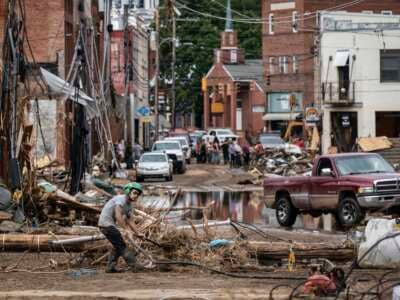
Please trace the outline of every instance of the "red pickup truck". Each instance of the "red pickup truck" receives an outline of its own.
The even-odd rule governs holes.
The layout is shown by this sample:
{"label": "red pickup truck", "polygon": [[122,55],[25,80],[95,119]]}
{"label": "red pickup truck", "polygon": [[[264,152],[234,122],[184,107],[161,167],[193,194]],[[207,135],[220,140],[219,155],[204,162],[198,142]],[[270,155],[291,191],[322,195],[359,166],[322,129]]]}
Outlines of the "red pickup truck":
{"label": "red pickup truck", "polygon": [[278,222],[281,226],[289,227],[294,224],[299,213],[308,214],[318,216],[324,213],[333,213],[344,228],[348,228],[359,223],[363,219],[365,211],[374,211],[379,210],[392,212],[400,209],[400,175],[395,172],[391,165],[379,155],[374,153],[345,153],[347,154],[324,155],[315,158],[312,176],[305,176],[274,178],[265,178],[264,183],[264,198],[267,207],[275,209]]}

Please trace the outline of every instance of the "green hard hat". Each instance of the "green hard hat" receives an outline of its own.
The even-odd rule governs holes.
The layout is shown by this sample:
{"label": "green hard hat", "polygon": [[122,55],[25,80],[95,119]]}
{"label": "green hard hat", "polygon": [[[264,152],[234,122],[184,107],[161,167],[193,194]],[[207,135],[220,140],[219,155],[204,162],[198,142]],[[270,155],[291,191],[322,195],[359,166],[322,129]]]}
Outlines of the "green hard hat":
{"label": "green hard hat", "polygon": [[123,191],[125,195],[129,195],[132,190],[136,190],[137,191],[141,194],[143,193],[143,189],[142,185],[136,182],[130,182],[123,187]]}

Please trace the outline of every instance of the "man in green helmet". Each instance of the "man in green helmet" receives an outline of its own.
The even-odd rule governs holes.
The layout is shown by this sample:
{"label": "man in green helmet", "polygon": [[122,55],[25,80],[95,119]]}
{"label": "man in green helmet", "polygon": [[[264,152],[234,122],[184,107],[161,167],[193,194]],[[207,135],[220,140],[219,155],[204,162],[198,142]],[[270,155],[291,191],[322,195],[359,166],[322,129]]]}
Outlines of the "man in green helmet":
{"label": "man in green helmet", "polygon": [[123,187],[124,194],[116,196],[108,201],[103,208],[98,223],[98,225],[101,231],[114,247],[109,256],[106,272],[109,273],[114,273],[119,271],[116,268],[119,257],[123,257],[129,267],[133,272],[142,269],[136,262],[136,255],[128,249],[124,240],[116,225],[128,230],[133,229],[129,222],[129,218],[133,212],[132,204],[134,204],[138,201],[139,197],[143,192],[143,187],[138,183],[134,182],[128,184]]}

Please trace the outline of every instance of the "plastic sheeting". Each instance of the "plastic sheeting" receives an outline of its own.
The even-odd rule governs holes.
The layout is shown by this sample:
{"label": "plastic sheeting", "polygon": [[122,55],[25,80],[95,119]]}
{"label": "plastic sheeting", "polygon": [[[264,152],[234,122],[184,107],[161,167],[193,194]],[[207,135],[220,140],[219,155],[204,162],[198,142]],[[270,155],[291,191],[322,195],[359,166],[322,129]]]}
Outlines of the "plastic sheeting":
{"label": "plastic sheeting", "polygon": [[78,95],[76,95],[76,88],[72,86],[66,81],[43,68],[41,68],[42,74],[47,84],[54,93],[60,94],[75,102],[80,104],[85,107],[88,115],[89,119],[93,119],[94,117],[99,116],[98,110],[96,106],[95,100],[90,97],[82,91],[83,90],[78,89]]}
{"label": "plastic sheeting", "polygon": [[[400,236],[392,238],[389,238],[381,242],[369,252],[363,260],[359,263],[360,267],[368,268],[372,267],[379,268],[400,268]],[[400,232],[400,228],[396,223],[395,219],[390,220],[384,219],[372,219],[367,224],[365,232],[366,241],[360,244],[358,255],[359,261],[362,257],[375,243],[383,238]]]}

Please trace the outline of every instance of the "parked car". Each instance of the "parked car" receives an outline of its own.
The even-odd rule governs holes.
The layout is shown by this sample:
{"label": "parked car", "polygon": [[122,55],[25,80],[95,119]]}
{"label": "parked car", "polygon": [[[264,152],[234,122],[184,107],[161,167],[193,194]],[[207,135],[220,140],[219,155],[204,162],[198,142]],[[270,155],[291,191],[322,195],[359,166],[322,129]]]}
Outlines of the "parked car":
{"label": "parked car", "polygon": [[158,141],[153,144],[152,149],[153,152],[158,151],[165,151],[168,156],[168,158],[172,160],[173,162],[174,171],[182,174],[185,173],[186,169],[186,159],[183,150],[179,141],[175,141],[161,140],[163,141]]}
{"label": "parked car", "polygon": [[168,141],[177,141],[180,143],[186,158],[186,163],[190,164],[191,160],[192,152],[190,145],[188,142],[186,137],[182,136],[177,136],[175,137],[168,137],[163,140]]}
{"label": "parked car", "polygon": [[400,208],[400,175],[396,173],[390,164],[383,159],[380,155],[372,153],[348,153],[342,154],[320,156],[315,159],[311,176],[305,176],[278,178],[268,178],[264,180],[264,197],[266,206],[276,210],[277,221],[283,226],[293,226],[299,213],[309,213],[314,216],[318,216],[324,213],[333,213],[343,227],[348,228],[358,224],[363,218],[365,213],[377,210],[395,211]]}
{"label": "parked car", "polygon": [[281,138],[280,134],[270,133],[262,133],[264,134],[260,134],[259,139],[264,149],[270,149],[279,148],[279,147],[284,145],[285,143],[285,141]]}
{"label": "parked car", "polygon": [[207,133],[203,137],[202,136],[203,140],[210,139],[214,139],[216,136],[220,142],[222,142],[226,139],[237,139],[240,137],[239,136],[233,133],[231,129],[227,128],[212,128],[214,129],[209,129]]}
{"label": "parked car", "polygon": [[192,142],[189,132],[185,130],[181,129],[176,129],[175,131],[171,131],[168,133],[168,137],[185,137],[187,140],[188,144],[191,144]]}
{"label": "parked car", "polygon": [[159,152],[150,152],[144,153],[141,157],[136,163],[136,180],[139,182],[143,181],[147,178],[163,178],[167,181],[173,181],[173,161],[168,158],[166,152],[161,151]]}

